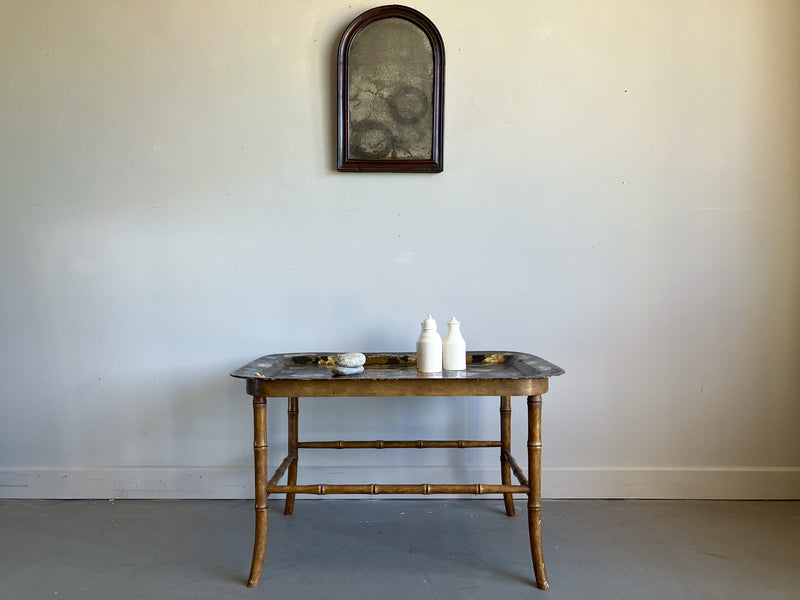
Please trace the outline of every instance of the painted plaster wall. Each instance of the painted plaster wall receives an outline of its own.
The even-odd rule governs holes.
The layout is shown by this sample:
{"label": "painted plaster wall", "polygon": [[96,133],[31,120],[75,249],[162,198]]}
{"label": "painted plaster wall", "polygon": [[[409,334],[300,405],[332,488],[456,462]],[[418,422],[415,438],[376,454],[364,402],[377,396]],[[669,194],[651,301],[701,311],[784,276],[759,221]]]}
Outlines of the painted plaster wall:
{"label": "painted plaster wall", "polygon": [[[427,312],[443,323],[455,313],[471,348],[520,350],[538,354],[568,369],[544,399],[545,496],[790,497],[800,495],[800,58],[800,4],[793,1],[506,1],[420,0],[412,4],[438,24],[447,48],[445,172],[439,175],[341,174],[334,171],[334,64],[337,40],[346,23],[375,2],[13,1],[0,2],[0,496],[251,497],[251,412],[243,384],[226,373],[262,353],[313,350],[410,351]],[[301,401],[301,435],[306,438],[493,438],[499,402],[469,399]],[[348,451],[304,454],[305,481],[495,481],[496,452],[477,450],[469,457],[451,451]],[[270,404],[271,463],[283,456],[285,402]],[[514,454],[524,460],[524,422],[515,421]],[[515,414],[522,418],[524,402],[514,399]]]}

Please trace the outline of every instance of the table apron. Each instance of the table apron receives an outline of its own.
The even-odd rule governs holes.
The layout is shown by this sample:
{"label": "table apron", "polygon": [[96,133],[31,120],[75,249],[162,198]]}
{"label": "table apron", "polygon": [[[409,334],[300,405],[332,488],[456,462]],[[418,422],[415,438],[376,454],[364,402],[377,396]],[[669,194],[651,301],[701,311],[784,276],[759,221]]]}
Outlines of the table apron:
{"label": "table apron", "polygon": [[338,379],[314,381],[300,381],[247,379],[247,394],[263,398],[274,397],[361,397],[418,396],[530,396],[547,393],[548,387],[548,379],[497,379],[493,380],[457,379],[424,379],[392,380]]}

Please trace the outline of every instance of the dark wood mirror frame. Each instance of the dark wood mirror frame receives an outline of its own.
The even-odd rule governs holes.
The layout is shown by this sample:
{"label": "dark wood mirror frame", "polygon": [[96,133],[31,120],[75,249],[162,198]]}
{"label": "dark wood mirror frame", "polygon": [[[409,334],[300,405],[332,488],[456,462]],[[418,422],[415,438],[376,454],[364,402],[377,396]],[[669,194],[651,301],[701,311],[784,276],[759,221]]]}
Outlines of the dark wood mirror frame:
{"label": "dark wood mirror frame", "polygon": [[[442,38],[436,26],[423,14],[411,8],[398,5],[387,5],[374,8],[361,14],[348,25],[341,38],[338,53],[338,171],[384,172],[441,172],[443,168],[443,128],[445,56]],[[377,154],[391,145],[391,157],[363,156],[353,156],[351,150],[353,141],[360,142],[355,136],[362,135],[351,121],[351,50],[356,37],[368,26],[383,19],[400,19],[410,22],[424,33],[430,44],[432,59],[432,88],[429,102],[426,94],[424,100],[429,103],[430,121],[425,117],[424,145],[427,150],[427,128],[430,124],[430,152],[424,156],[398,157],[390,140],[397,138],[384,126],[386,139],[384,145],[379,147]],[[404,107],[412,106],[411,110],[420,110],[414,103],[415,97],[418,105],[420,92],[409,87],[400,87],[404,96]],[[406,127],[407,121],[397,114],[392,126],[396,128]],[[376,132],[383,125],[378,122]],[[419,136],[420,127],[414,134]]]}

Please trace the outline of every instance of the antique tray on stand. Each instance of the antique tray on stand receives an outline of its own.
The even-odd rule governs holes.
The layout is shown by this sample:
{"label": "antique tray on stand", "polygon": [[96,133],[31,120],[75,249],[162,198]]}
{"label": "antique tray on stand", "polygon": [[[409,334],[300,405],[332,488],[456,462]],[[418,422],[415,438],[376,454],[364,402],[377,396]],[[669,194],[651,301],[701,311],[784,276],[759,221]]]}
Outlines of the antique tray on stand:
{"label": "antique tray on stand", "polygon": [[[528,526],[532,559],[537,586],[543,590],[549,588],[543,556],[541,528],[541,417],[542,395],[548,391],[548,378],[564,374],[563,369],[537,356],[517,352],[497,351],[492,352],[468,352],[466,370],[430,374],[416,372],[416,354],[402,353],[368,353],[364,372],[355,375],[335,376],[331,368],[338,353],[273,354],[261,357],[230,373],[233,377],[246,379],[247,393],[252,396],[254,416],[255,509],[256,516],[254,548],[248,586],[253,587],[259,584],[266,549],[269,494],[285,493],[284,515],[292,514],[296,494],[503,494],[507,516],[515,516],[513,493],[527,494]],[[434,396],[500,396],[500,440],[444,440],[298,441],[299,397],[367,397],[371,396],[415,397]],[[299,449],[390,448],[480,448],[495,447],[500,449],[501,484],[436,484],[430,483],[341,485],[324,483],[305,485],[297,485]],[[288,397],[288,453],[269,479],[267,462],[267,398]],[[511,454],[511,396],[527,396],[527,474]],[[512,472],[519,483],[515,486],[511,480]],[[287,474],[287,484],[278,483]]]}

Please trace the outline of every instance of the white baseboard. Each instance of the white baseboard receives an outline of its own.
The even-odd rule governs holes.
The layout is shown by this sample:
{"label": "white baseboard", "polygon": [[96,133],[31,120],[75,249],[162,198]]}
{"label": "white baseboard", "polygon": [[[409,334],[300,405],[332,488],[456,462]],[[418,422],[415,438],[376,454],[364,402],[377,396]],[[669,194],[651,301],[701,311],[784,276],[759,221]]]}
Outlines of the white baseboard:
{"label": "white baseboard", "polygon": [[[800,467],[722,468],[664,468],[544,467],[542,490],[544,498],[717,499],[800,499]],[[253,473],[251,467],[83,467],[77,468],[22,467],[18,468],[0,468],[0,498],[90,499],[104,498],[127,499],[249,499],[253,497]],[[454,469],[446,467],[317,467],[301,465],[299,483],[499,483],[499,469]]]}
{"label": "white baseboard", "polygon": [[555,467],[543,469],[543,496],[549,498],[615,498],[638,499],[738,499],[777,500],[800,499],[800,467],[752,467],[658,468],[636,467],[632,468],[586,467]]}

